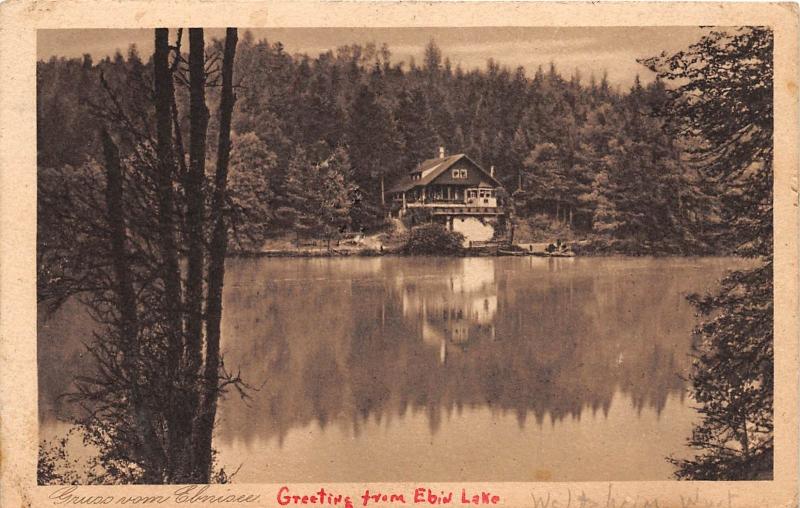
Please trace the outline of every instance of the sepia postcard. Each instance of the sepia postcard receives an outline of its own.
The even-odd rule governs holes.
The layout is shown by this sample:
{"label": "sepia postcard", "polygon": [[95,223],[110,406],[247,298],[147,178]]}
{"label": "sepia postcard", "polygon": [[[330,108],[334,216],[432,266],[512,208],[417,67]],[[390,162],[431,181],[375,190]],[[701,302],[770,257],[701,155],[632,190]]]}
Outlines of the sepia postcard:
{"label": "sepia postcard", "polygon": [[798,505],[798,6],[787,3],[320,2],[77,0],[66,2],[9,1],[0,5],[0,408],[0,505],[11,508],[92,505],[318,507],[499,506],[543,508],[789,507]]}

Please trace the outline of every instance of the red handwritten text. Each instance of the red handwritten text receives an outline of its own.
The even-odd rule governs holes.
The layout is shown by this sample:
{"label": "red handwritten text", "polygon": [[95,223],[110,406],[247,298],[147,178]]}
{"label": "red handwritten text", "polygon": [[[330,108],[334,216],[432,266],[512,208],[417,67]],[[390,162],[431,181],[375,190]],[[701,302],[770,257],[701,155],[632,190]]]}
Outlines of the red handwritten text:
{"label": "red handwritten text", "polygon": [[403,494],[397,494],[393,493],[389,494],[378,492],[373,494],[367,489],[362,496],[363,506],[367,506],[369,502],[380,503],[378,502],[387,503],[405,504],[406,502]]}
{"label": "red handwritten text", "polygon": [[461,503],[464,504],[481,505],[498,504],[500,500],[500,497],[489,492],[482,491],[478,494],[472,494],[471,496],[467,494],[466,489],[462,489],[461,496]]}
{"label": "red handwritten text", "polygon": [[453,493],[451,492],[446,493],[442,491],[438,494],[434,493],[430,488],[417,488],[414,492],[414,503],[423,503],[431,505],[451,504],[453,497]]}
{"label": "red handwritten text", "polygon": [[313,494],[291,494],[288,487],[284,486],[279,489],[277,496],[277,501],[280,506],[295,505],[329,505],[334,506],[341,505],[345,508],[353,508],[352,500],[349,496],[331,493],[322,488],[317,491]]}

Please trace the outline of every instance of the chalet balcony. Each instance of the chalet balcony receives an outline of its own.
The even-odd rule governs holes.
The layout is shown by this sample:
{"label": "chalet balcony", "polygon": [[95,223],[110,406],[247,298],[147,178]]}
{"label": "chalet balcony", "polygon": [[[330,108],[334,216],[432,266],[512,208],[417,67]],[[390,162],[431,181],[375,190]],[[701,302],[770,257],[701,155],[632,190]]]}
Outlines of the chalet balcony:
{"label": "chalet balcony", "polygon": [[493,207],[497,207],[497,199],[493,197],[487,197],[485,198],[467,198],[466,200],[462,199],[447,199],[427,198],[423,200],[408,201],[405,206],[412,207],[448,207],[452,206],[481,207],[485,207],[489,208]]}
{"label": "chalet balcony", "polygon": [[398,216],[403,216],[406,210],[423,209],[435,216],[445,217],[462,216],[498,216],[505,215],[505,211],[498,204],[496,189],[482,187],[453,189],[450,186],[428,188],[395,194],[393,200]]}
{"label": "chalet balcony", "polygon": [[426,200],[408,201],[407,204],[408,207],[430,207],[453,206],[467,206],[467,203],[462,199],[453,199],[449,200],[445,199],[424,199]]}
{"label": "chalet balcony", "polygon": [[441,215],[447,216],[470,215],[504,215],[504,210],[496,205],[496,201],[490,204],[470,203],[466,203],[462,200],[434,200],[436,201],[420,202],[422,201],[409,202],[405,205],[410,209],[415,208],[421,208],[429,210],[434,216]]}

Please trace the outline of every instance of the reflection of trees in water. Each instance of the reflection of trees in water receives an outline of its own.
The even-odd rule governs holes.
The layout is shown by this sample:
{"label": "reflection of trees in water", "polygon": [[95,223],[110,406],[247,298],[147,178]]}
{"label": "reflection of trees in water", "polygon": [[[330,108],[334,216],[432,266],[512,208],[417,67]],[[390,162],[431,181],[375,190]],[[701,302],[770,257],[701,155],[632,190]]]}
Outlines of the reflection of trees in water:
{"label": "reflection of trees in water", "polygon": [[304,376],[303,390],[319,423],[323,427],[329,422],[331,418],[337,415],[342,404],[343,396],[342,389],[345,382],[344,375],[338,367],[338,363],[330,360],[334,355],[328,344],[318,347],[311,356],[306,365],[306,372]]}
{"label": "reflection of trees in water", "polygon": [[72,383],[75,377],[91,370],[91,363],[82,342],[86,337],[90,337],[97,327],[76,299],[70,299],[52,314],[47,314],[41,307],[37,313],[37,353],[39,402],[38,409],[40,421],[44,419],[69,418],[77,416],[70,405],[65,403],[65,399],[62,395],[76,389]]}
{"label": "reflection of trees in water", "polygon": [[[228,289],[226,304],[226,360],[242,366],[245,377],[256,384],[267,381],[249,408],[231,400],[222,409],[226,423],[220,429],[221,440],[276,436],[281,441],[290,429],[311,423],[344,425],[357,433],[366,420],[391,420],[410,411],[427,413],[432,433],[437,430],[444,416],[467,407],[487,407],[502,413],[513,412],[522,426],[531,416],[540,426],[547,417],[554,423],[568,417],[579,419],[583,411],[607,413],[615,394],[623,394],[639,412],[648,407],[660,414],[670,394],[683,394],[684,385],[679,375],[687,370],[692,312],[683,301],[687,276],[679,271],[649,270],[636,277],[573,269],[547,271],[537,268],[521,273],[496,270],[496,260],[485,260],[490,270],[476,277],[475,263],[467,273],[464,260],[427,260],[416,263],[388,259],[382,264],[348,279],[347,265],[334,274],[327,266],[321,278],[312,265],[304,276],[316,280],[278,280],[262,291],[250,282]],[[463,344],[447,333],[454,321],[469,321],[470,340]],[[265,281],[281,277],[277,266],[274,273],[258,269]],[[700,276],[696,270],[688,278],[694,285]],[[430,330],[438,331],[437,340],[431,340]]]}

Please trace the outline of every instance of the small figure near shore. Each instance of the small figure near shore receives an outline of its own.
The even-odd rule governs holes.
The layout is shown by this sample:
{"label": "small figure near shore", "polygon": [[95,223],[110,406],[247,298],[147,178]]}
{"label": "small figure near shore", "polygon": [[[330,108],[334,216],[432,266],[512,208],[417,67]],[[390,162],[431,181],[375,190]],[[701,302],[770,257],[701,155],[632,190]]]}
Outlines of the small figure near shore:
{"label": "small figure near shore", "polygon": [[568,249],[567,243],[562,241],[561,239],[557,239],[555,243],[549,243],[545,249],[546,253],[555,253],[557,252],[562,253],[567,251]]}

